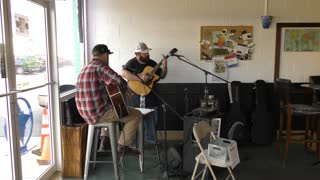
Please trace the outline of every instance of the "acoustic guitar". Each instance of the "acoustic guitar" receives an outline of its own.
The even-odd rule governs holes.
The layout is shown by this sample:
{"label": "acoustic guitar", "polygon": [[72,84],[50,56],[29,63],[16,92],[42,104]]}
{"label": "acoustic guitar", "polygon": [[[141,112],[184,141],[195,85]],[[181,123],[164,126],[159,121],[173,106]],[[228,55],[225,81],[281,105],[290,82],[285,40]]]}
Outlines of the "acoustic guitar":
{"label": "acoustic guitar", "polygon": [[142,73],[138,74],[139,75],[145,75],[147,76],[147,80],[144,85],[141,81],[133,80],[128,81],[128,85],[131,90],[135,93],[139,95],[144,95],[144,96],[148,95],[153,87],[155,81],[157,81],[160,77],[156,74],[155,74],[160,67],[164,59],[162,59],[154,68],[150,66],[146,66],[144,69]]}
{"label": "acoustic guitar", "polygon": [[111,102],[114,109],[118,118],[119,119],[120,119],[129,115],[129,111],[125,101],[119,87],[116,85],[105,85],[106,89]]}

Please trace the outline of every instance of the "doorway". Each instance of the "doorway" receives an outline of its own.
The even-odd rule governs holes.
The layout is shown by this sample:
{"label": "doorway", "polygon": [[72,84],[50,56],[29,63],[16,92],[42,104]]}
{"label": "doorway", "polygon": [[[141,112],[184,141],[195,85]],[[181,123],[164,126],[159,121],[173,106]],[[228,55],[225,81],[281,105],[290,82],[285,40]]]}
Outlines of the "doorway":
{"label": "doorway", "polygon": [[38,179],[55,166],[53,146],[54,136],[52,136],[52,101],[51,92],[53,84],[50,75],[50,49],[48,41],[48,12],[48,2],[36,0],[12,0],[10,1],[4,1],[1,5],[1,20],[0,31],[1,35],[0,42],[1,71],[0,86],[0,147],[0,168],[1,170],[0,179]]}

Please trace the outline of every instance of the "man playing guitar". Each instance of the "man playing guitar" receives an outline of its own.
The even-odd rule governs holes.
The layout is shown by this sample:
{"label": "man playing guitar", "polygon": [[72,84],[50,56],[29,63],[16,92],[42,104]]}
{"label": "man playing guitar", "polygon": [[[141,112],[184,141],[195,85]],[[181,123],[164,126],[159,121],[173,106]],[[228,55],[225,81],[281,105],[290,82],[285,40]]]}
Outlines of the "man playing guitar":
{"label": "man playing guitar", "polygon": [[[75,98],[77,107],[81,116],[85,119],[88,124],[94,124],[100,122],[120,121],[125,123],[125,125],[118,141],[118,152],[121,153],[125,151],[133,155],[137,155],[140,153],[135,149],[128,146],[131,145],[142,117],[141,113],[135,109],[126,107],[124,103],[115,104],[118,103],[112,99],[120,93],[114,93],[116,90],[127,91],[127,84],[125,80],[112,69],[109,66],[109,55],[112,53],[105,44],[97,44],[92,51],[93,59],[87,66],[82,69],[77,79],[76,96]],[[104,150],[105,145],[107,138],[107,131],[103,127],[101,134],[102,139],[101,141],[100,150]],[[117,107],[122,106],[120,115],[117,112]],[[121,97],[116,99],[119,100],[123,99],[120,91]]]}
{"label": "man playing guitar", "polygon": [[[154,122],[157,123],[157,108],[158,104],[157,97],[151,92],[151,88],[156,91],[156,87],[153,86],[161,79],[165,78],[167,74],[167,57],[165,57],[157,64],[154,60],[150,59],[149,52],[151,50],[144,42],[139,42],[136,46],[135,53],[135,57],[131,59],[123,66],[123,70],[121,72],[122,76],[129,81],[128,84],[131,91],[133,91],[132,95],[128,104],[133,107],[139,107],[140,103],[140,96],[145,96],[145,101],[146,108],[156,108]],[[146,130],[145,137],[145,142],[154,142],[154,127],[156,124],[152,125],[152,114],[144,116],[144,125]],[[140,83],[142,79],[145,83]]]}

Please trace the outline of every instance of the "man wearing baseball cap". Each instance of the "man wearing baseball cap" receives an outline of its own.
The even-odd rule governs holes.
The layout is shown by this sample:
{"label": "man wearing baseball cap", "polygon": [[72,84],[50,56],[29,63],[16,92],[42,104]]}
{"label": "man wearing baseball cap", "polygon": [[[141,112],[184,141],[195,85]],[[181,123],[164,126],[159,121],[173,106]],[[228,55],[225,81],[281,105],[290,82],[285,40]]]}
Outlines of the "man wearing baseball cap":
{"label": "man wearing baseball cap", "polygon": [[[121,154],[124,151],[138,156],[139,151],[128,146],[132,143],[135,134],[142,117],[141,113],[133,108],[129,108],[129,115],[123,118],[118,119],[108,95],[105,86],[113,86],[117,85],[123,93],[127,91],[127,84],[125,80],[112,69],[109,66],[109,55],[113,53],[109,50],[107,46],[103,44],[97,44],[92,50],[93,57],[91,62],[85,67],[81,71],[78,77],[76,89],[77,89],[75,100],[76,100],[76,104],[80,114],[88,124],[94,124],[100,122],[120,121],[125,123],[122,133],[118,142],[119,146],[118,150]],[[107,132],[105,128],[102,128],[101,136],[102,138],[100,148],[103,151],[107,138]]]}
{"label": "man wearing baseball cap", "polygon": [[[138,81],[142,80],[146,83],[150,77],[146,74],[144,74],[144,70],[146,67],[150,67],[154,68],[157,64],[154,60],[150,59],[149,53],[152,49],[147,46],[144,42],[140,42],[136,44],[135,51],[135,57],[129,60],[123,67],[121,74],[123,77],[129,81]],[[153,144],[155,142],[154,131],[157,122],[158,116],[158,100],[154,93],[150,92],[149,94],[142,94],[142,96],[145,96],[145,108],[151,108],[155,109],[154,116],[151,112],[143,117],[144,121],[144,126],[146,131],[145,134],[145,142]],[[162,61],[162,65],[160,67],[155,73],[157,75],[162,79],[166,77],[167,71],[167,59],[165,56]],[[140,107],[140,98],[141,94],[132,93],[130,100],[128,103],[131,107]],[[156,91],[156,80],[152,90]],[[154,124],[152,122],[153,117],[155,117]]]}

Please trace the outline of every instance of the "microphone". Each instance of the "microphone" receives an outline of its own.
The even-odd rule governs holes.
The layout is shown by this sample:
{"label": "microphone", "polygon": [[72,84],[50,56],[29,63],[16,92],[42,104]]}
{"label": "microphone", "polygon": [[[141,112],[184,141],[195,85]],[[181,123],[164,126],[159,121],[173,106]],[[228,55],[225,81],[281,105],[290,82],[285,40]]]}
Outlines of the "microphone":
{"label": "microphone", "polygon": [[174,55],[178,50],[175,48],[174,48],[169,51],[169,53],[163,58],[167,58]]}

